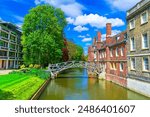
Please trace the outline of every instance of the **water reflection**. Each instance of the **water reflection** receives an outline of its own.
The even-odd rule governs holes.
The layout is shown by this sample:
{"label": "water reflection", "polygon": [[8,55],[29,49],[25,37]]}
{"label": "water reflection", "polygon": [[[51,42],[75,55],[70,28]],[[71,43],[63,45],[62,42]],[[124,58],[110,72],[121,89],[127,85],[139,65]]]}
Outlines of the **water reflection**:
{"label": "water reflection", "polygon": [[129,100],[136,99],[150,99],[146,97],[131,91],[119,86],[119,85],[114,84],[114,83],[103,80],[99,80],[95,78],[88,78],[86,69],[70,69],[63,72],[59,75],[57,79],[51,81],[45,90],[42,94],[39,99],[44,100],[122,100],[131,99]]}

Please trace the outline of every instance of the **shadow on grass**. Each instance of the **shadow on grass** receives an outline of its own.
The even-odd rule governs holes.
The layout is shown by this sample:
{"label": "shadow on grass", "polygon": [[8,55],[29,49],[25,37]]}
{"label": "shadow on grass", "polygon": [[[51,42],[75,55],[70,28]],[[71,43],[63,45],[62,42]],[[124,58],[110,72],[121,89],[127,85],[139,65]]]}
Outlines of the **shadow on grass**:
{"label": "shadow on grass", "polygon": [[5,91],[0,89],[0,100],[11,100],[15,98],[14,94],[13,93],[9,91]]}

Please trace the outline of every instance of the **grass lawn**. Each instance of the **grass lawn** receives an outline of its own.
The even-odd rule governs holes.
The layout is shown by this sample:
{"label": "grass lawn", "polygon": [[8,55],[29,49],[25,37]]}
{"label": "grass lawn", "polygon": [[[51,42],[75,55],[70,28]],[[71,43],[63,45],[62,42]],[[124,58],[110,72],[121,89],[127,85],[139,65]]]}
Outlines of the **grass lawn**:
{"label": "grass lawn", "polygon": [[[32,95],[36,92],[48,77],[48,73],[47,75],[44,71],[33,70],[31,70],[25,73],[21,72],[16,72],[5,75],[1,75],[0,78],[0,99],[4,99],[4,100],[8,99],[13,100],[11,99],[20,100],[25,100],[30,99]],[[43,77],[44,75],[44,79]]]}

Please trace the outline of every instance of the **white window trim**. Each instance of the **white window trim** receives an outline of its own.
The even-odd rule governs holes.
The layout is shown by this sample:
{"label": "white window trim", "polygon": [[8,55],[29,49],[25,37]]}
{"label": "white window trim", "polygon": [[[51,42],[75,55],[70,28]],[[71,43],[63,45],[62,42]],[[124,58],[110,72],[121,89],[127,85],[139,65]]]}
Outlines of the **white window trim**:
{"label": "white window trim", "polygon": [[[149,34],[148,32],[144,32],[146,33],[142,33],[141,36],[141,49],[149,49]],[[144,48],[143,45],[144,41],[143,40],[143,35],[146,34],[147,34],[148,46],[148,47]]]}
{"label": "white window trim", "polygon": [[121,56],[124,56],[124,52],[123,49],[125,48],[122,47],[120,48]]}
{"label": "white window trim", "polygon": [[[120,71],[123,71],[124,69],[124,65],[122,61],[120,64]],[[121,64],[123,64],[123,68],[121,68]]]}
{"label": "white window trim", "polygon": [[[142,60],[142,70],[145,71],[150,71],[148,70],[147,70],[143,67],[145,67],[144,64],[144,58],[148,58],[148,62],[149,62],[149,57],[143,57]],[[149,68],[150,70],[150,65]],[[150,64],[148,64],[148,65],[149,65]]]}
{"label": "white window trim", "polygon": [[[118,58],[119,55],[119,51],[118,53],[119,50],[117,46],[116,51],[116,55]],[[117,50],[118,50],[118,51],[117,52]]]}
{"label": "white window trim", "polygon": [[[143,12],[142,12],[140,16],[141,20],[141,25],[147,23],[148,21],[148,10],[147,10]],[[147,18],[146,22],[142,22],[143,18],[142,20],[142,16],[145,12],[147,17]]]}
{"label": "white window trim", "polygon": [[[135,37],[131,37],[130,40],[130,51],[135,51],[136,49],[136,44]],[[132,38],[134,38],[134,46],[135,48],[133,50],[132,44],[132,40],[131,42]]]}
{"label": "white window trim", "polygon": [[[136,70],[135,68],[136,68],[136,58],[135,57],[130,58],[130,67],[131,67],[131,70]],[[135,59],[135,68],[134,69],[132,64],[132,59],[134,58]]]}
{"label": "white window trim", "polygon": [[115,71],[116,69],[116,63],[113,63],[114,69]]}
{"label": "white window trim", "polygon": [[[134,29],[135,28],[135,18],[131,19],[129,22],[129,26],[130,30]],[[134,27],[131,27],[131,21],[133,21],[134,23]]]}
{"label": "white window trim", "polygon": [[113,49],[111,49],[110,52],[110,57],[113,57]]}

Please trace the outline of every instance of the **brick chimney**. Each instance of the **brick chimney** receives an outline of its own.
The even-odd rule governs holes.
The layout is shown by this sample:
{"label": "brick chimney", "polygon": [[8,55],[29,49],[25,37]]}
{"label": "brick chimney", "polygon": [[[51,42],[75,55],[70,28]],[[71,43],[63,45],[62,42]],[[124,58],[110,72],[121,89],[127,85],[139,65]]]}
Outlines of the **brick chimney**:
{"label": "brick chimney", "polygon": [[97,40],[98,38],[97,43],[97,49],[100,49],[101,47],[101,32],[98,32],[97,35]]}
{"label": "brick chimney", "polygon": [[111,34],[112,30],[111,23],[107,23],[106,26],[106,43],[109,44],[111,43],[111,36],[112,32]]}

